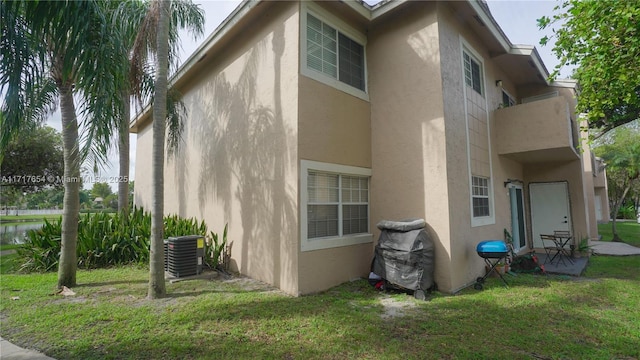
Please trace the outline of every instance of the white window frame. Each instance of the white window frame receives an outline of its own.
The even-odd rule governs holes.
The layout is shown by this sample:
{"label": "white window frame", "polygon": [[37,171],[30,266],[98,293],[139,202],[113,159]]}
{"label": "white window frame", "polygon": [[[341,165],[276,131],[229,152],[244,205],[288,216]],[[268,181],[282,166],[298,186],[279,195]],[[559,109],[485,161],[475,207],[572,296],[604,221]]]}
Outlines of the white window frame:
{"label": "white window frame", "polygon": [[[486,217],[491,215],[491,203],[490,178],[483,176],[479,176],[473,175],[471,176],[472,188],[471,196],[472,202],[472,216],[475,218],[481,218]],[[473,212],[474,211],[473,200],[475,199],[487,199],[487,208],[489,215],[476,216]],[[486,188],[486,195],[478,195],[474,194],[474,190],[473,188],[477,186],[474,183],[474,179],[479,179],[486,180],[487,183]]]}
{"label": "white window frame", "polygon": [[[511,107],[517,105],[517,103],[515,99],[509,92],[504,89],[502,89],[501,94],[501,107],[504,108]],[[506,103],[504,101],[505,94],[508,99],[508,100],[510,102]]]}
{"label": "white window frame", "polygon": [[[301,74],[315,80],[366,101],[369,101],[368,90],[368,83],[366,53],[366,36],[354,29],[332,14],[319,6],[311,2],[302,2],[300,16],[300,70]],[[328,75],[307,67],[307,14],[310,14],[362,46],[363,52],[364,90],[356,88]],[[339,65],[339,54],[337,61]]]}
{"label": "white window frame", "polygon": [[[315,171],[350,176],[371,177],[371,169],[365,168],[312,161],[306,160],[301,160],[300,171],[300,221],[301,243],[301,251],[309,251],[361,244],[373,242],[373,235],[370,231],[370,223],[371,195],[369,186],[369,199],[368,204],[369,212],[368,216],[369,222],[369,233],[353,234],[338,236],[314,238],[308,239],[308,177],[309,171]],[[342,232],[342,203],[340,200],[339,207],[339,222],[338,226],[340,235]]]}
{"label": "white window frame", "polygon": [[[471,51],[468,46],[463,46],[463,71],[464,81],[465,85],[471,87],[474,91],[478,93],[484,97],[485,95],[485,87],[484,64],[480,57],[477,56],[474,51]],[[464,55],[466,54],[469,58],[469,63],[474,62],[478,65],[480,73],[479,75],[480,77],[478,86],[480,87],[480,91],[476,90],[473,86],[473,76],[471,73],[471,85],[467,84],[467,80],[465,62]]]}
{"label": "white window frame", "polygon": [[[475,227],[495,224],[495,203],[492,158],[492,150],[490,121],[487,121],[487,128],[489,160],[489,177],[477,174],[473,174],[471,170],[471,156],[468,112],[467,105],[467,93],[466,89],[467,85],[465,76],[464,59],[464,52],[473,57],[480,63],[481,77],[481,88],[484,92],[480,95],[484,98],[485,104],[485,110],[487,113],[487,119],[489,119],[487,97],[484,93],[486,76],[483,57],[460,35],[460,58],[462,69],[462,81],[464,101],[464,107],[466,128],[467,154],[469,197],[469,206],[471,222],[471,227]],[[488,178],[489,196],[489,216],[477,217],[473,217],[473,187],[472,180],[473,176]]]}

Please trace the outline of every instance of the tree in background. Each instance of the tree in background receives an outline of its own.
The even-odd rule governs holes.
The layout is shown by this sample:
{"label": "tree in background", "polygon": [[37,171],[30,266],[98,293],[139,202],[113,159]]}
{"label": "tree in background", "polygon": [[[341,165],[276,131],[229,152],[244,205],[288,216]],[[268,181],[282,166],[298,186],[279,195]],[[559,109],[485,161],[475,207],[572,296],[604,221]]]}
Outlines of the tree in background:
{"label": "tree in background", "polygon": [[62,179],[64,168],[62,138],[59,132],[47,126],[26,127],[13,138],[2,151],[0,169],[3,191],[7,191],[9,186],[15,188],[21,193],[31,193],[49,187],[63,185],[57,180]]}
{"label": "tree in background", "polygon": [[104,162],[122,106],[119,92],[125,79],[127,61],[118,28],[113,26],[110,16],[116,3],[104,0],[86,1],[4,1],[0,2],[0,92],[4,97],[0,117],[0,148],[4,149],[11,139],[29,124],[42,123],[59,105],[61,113],[64,168],[64,199],[62,223],[62,233],[57,285],[70,287],[76,284],[77,259],[76,254],[80,199],[80,167],[84,159],[91,156],[94,163]]}
{"label": "tree in background", "polygon": [[97,183],[94,183],[91,190],[91,194],[94,198],[94,199],[99,197],[103,199],[105,199],[109,196],[113,194],[113,192],[111,188],[108,183],[99,182],[95,182]]}
{"label": "tree in background", "polygon": [[[580,94],[578,98],[578,111],[587,113],[590,128],[599,129],[601,135],[618,126],[640,118],[640,50],[640,1],[593,1],[567,0],[555,8],[555,14],[551,17],[546,16],[537,20],[540,30],[552,26],[556,43],[553,50],[560,62],[551,75],[552,80],[556,77],[563,66],[569,64],[578,66],[573,76],[580,83]],[[546,45],[552,39],[545,36],[539,43]]]}
{"label": "tree in background", "polygon": [[607,166],[607,176],[610,200],[613,204],[611,212],[612,223],[613,241],[622,241],[617,232],[616,225],[616,218],[619,211],[625,200],[629,194],[630,190],[640,182],[640,124],[638,120],[634,122],[617,128],[604,135],[601,140],[601,144],[594,149],[595,154],[604,159]]}

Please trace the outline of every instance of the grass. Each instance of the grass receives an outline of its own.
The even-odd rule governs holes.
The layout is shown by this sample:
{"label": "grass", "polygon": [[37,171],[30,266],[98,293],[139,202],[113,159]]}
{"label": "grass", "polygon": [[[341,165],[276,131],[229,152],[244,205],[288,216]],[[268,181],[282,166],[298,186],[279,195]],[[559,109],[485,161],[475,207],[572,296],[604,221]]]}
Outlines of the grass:
{"label": "grass", "polygon": [[[618,234],[623,240],[624,242],[637,247],[640,247],[640,225],[636,222],[620,222],[616,222],[616,227]],[[607,224],[598,224],[598,231],[602,238],[603,241],[611,241],[613,237],[611,222]]]}
{"label": "grass", "polygon": [[[0,222],[3,225],[18,225],[23,224],[26,222],[43,222],[44,219],[51,220],[56,220],[62,217],[62,214],[31,215],[8,215],[0,214],[1,217]],[[91,212],[80,212],[80,216],[85,216]],[[107,211],[106,213],[110,214],[114,214],[114,211]],[[90,213],[95,213],[94,211]]]}
{"label": "grass", "polygon": [[6,274],[15,272],[19,269],[20,265],[18,261],[18,255],[14,253],[15,254],[11,254],[0,256],[0,274]]}
{"label": "grass", "polygon": [[[229,280],[193,280],[168,284],[168,298],[151,301],[146,299],[148,269],[136,267],[125,267],[79,272],[75,296],[65,297],[53,295],[56,273],[21,275],[3,273],[0,288],[0,335],[21,346],[38,349],[55,358],[64,359],[356,359],[484,358],[499,359],[588,359],[639,358],[640,318],[640,256],[616,257],[593,256],[585,277],[580,278],[528,275],[509,277],[510,288],[505,288],[498,279],[488,279],[484,291],[467,289],[453,297],[436,293],[426,302],[418,301],[407,295],[378,293],[364,280],[347,283],[321,294],[296,298],[285,295],[263,284],[236,278]],[[391,308],[396,309],[396,317],[389,316]]]}
{"label": "grass", "polygon": [[45,219],[58,219],[63,215],[59,214],[37,215],[6,215],[2,214],[2,223],[11,223],[11,224],[15,223],[20,224],[26,221],[38,221],[42,222]]}
{"label": "grass", "polygon": [[22,246],[21,244],[1,244],[0,242],[0,251],[2,251],[16,249]]}

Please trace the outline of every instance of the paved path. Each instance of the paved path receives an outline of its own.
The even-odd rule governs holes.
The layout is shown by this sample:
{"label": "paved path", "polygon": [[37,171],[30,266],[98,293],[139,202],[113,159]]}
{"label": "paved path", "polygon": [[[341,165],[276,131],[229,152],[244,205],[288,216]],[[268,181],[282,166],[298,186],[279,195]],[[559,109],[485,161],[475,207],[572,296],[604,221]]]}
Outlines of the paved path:
{"label": "paved path", "polygon": [[15,345],[11,343],[0,337],[0,359],[5,360],[56,360],[41,353],[35,351],[22,348]]}
{"label": "paved path", "polygon": [[623,256],[634,255],[640,255],[640,248],[624,243],[620,242],[602,241],[590,241],[591,248],[594,254],[603,255]]}
{"label": "paved path", "polygon": [[[19,347],[7,341],[0,337],[0,360],[56,360],[41,353]],[[594,254],[603,255],[623,256],[634,255],[640,255],[640,248],[624,243],[616,242],[590,241]]]}

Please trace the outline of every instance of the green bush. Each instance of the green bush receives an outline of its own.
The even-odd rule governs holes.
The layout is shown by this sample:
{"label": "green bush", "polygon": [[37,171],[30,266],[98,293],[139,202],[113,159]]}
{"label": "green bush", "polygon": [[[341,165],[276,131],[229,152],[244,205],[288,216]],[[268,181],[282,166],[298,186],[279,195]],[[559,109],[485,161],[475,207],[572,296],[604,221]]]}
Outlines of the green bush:
{"label": "green bush", "polygon": [[[78,266],[82,268],[99,268],[122,264],[137,263],[145,263],[149,261],[149,253],[151,230],[151,215],[139,208],[134,208],[130,213],[100,213],[90,214],[79,218],[77,252]],[[61,219],[51,222],[46,221],[42,229],[29,231],[24,246],[17,251],[23,264],[21,270],[26,271],[48,271],[55,270],[57,266],[61,247]],[[164,217],[164,225],[165,237],[188,235],[206,235],[207,227],[204,221],[200,222],[194,219],[184,219],[174,215]]]}
{"label": "green bush", "polygon": [[18,262],[22,262],[21,270],[32,271],[50,271],[56,269],[58,262],[61,245],[61,218],[50,222],[46,218],[42,228],[38,230],[32,230],[28,231],[24,246],[17,249],[17,253],[19,258]]}
{"label": "green bush", "polygon": [[196,219],[192,218],[187,219],[181,218],[176,215],[164,217],[164,234],[165,238],[178,236],[191,235],[206,235],[207,227],[204,221],[198,222]]}
{"label": "green bush", "polygon": [[636,213],[634,205],[626,205],[628,206],[623,206],[619,209],[617,218],[620,219],[636,219]]}
{"label": "green bush", "polygon": [[205,242],[205,263],[212,269],[217,269],[220,262],[221,258],[223,258],[222,268],[226,271],[226,265],[223,255],[227,242],[228,224],[226,224],[223,233],[222,239],[220,239],[218,234],[212,231],[210,233]]}

